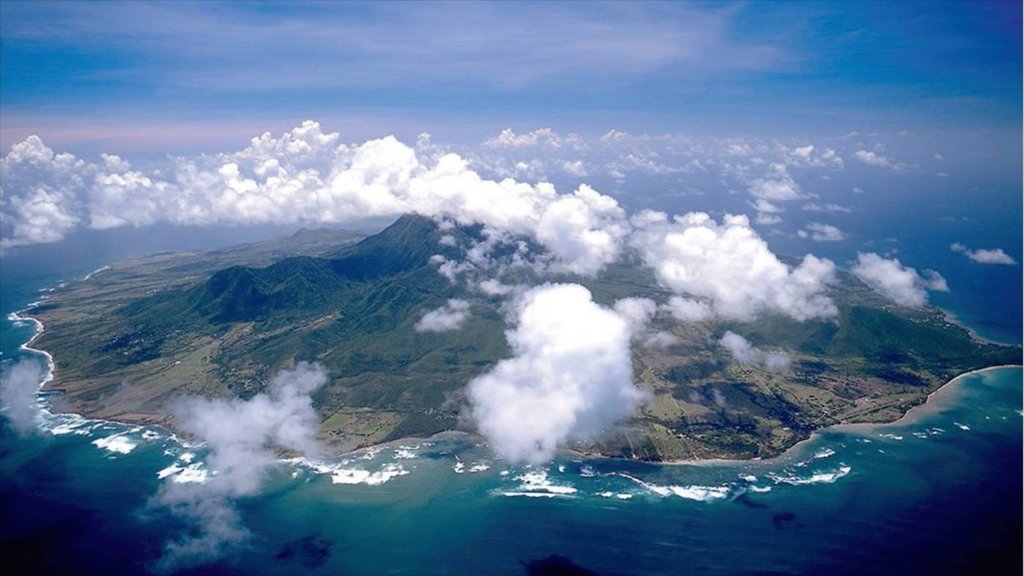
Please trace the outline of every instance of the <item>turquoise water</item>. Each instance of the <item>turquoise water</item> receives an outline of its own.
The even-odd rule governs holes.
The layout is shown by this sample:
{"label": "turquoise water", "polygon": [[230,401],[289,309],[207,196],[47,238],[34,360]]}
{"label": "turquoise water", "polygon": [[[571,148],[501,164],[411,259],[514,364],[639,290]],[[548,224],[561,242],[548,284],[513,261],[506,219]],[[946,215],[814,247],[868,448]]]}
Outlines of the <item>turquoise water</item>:
{"label": "turquoise water", "polygon": [[[325,464],[281,463],[270,471],[259,494],[231,502],[250,537],[218,559],[178,570],[188,574],[525,574],[528,562],[557,555],[599,574],[1020,574],[1022,506],[1022,371],[1013,367],[966,376],[899,424],[828,430],[773,461],[658,466],[624,461],[579,459],[568,453],[546,467],[509,467],[461,435],[403,444]],[[164,431],[64,417],[48,417],[40,434],[20,439],[5,424],[0,433],[3,564],[19,563],[29,573],[128,574],[158,571],[166,543],[189,535],[195,526],[153,500],[163,484],[206,475],[201,447],[185,447]],[[58,277],[34,277],[16,285],[5,280],[4,315],[38,296],[38,286],[54,285]],[[2,344],[5,363],[26,353],[16,350],[33,332],[31,324],[4,321]]]}

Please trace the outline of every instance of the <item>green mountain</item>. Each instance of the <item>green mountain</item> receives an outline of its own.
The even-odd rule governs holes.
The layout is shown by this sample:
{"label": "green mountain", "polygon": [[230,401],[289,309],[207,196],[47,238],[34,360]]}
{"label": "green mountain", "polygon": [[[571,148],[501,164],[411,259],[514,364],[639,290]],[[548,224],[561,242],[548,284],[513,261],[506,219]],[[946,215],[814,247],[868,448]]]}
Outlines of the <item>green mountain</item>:
{"label": "green mountain", "polygon": [[[113,269],[59,291],[37,314],[48,328],[35,345],[53,353],[59,371],[50,387],[62,389],[65,408],[91,416],[173,425],[168,408],[179,394],[248,397],[264,389],[272,373],[301,359],[325,364],[332,380],[313,400],[322,418],[322,439],[340,450],[465,427],[463,390],[469,381],[509,354],[498,303],[447,281],[429,261],[435,253],[458,259],[458,249],[440,243],[442,235],[454,235],[461,243],[481,236],[479,228],[451,228],[442,233],[431,219],[406,215],[383,231],[355,243],[332,232],[302,232],[282,241],[205,254],[166,255],[115,265]],[[1020,362],[1021,350],[978,342],[935,310],[908,310],[889,305],[850,275],[842,274],[832,296],[841,312],[837,322],[799,322],[771,316],[751,323],[679,323],[663,318],[654,327],[674,334],[679,341],[666,349],[634,348],[635,380],[651,392],[651,402],[624,432],[599,445],[578,447],[611,455],[652,459],[773,456],[819,427],[838,422],[893,420],[959,372],[990,365]],[[667,297],[650,272],[626,259],[595,279],[557,278],[587,285],[597,301],[607,304],[625,296]],[[793,357],[792,368],[784,374],[734,363],[715,343],[727,329],[742,335],[756,346],[782,349]],[[422,315],[452,298],[464,298],[472,304],[469,320],[456,332],[420,333],[413,328]]]}

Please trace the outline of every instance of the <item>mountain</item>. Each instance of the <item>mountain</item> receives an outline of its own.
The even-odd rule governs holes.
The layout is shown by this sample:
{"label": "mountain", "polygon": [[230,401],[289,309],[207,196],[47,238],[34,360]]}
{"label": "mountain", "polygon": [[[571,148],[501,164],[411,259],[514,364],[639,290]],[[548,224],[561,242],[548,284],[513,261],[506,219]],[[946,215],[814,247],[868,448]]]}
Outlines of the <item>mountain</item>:
{"label": "mountain", "polygon": [[[174,424],[168,410],[179,394],[248,397],[263,390],[274,371],[301,360],[321,362],[332,379],[314,398],[323,440],[340,450],[466,426],[464,388],[468,382],[509,354],[499,302],[446,280],[429,260],[436,254],[459,260],[460,252],[441,237],[451,235],[459,245],[482,236],[480,228],[439,228],[431,219],[406,215],[381,232],[354,243],[326,232],[302,232],[277,242],[206,254],[170,254],[117,265],[87,281],[57,290],[44,308],[34,311],[48,328],[35,345],[53,353],[59,370],[51,388],[63,389],[65,408],[95,417]],[[850,275],[842,273],[832,295],[841,313],[837,321],[801,322],[770,316],[751,323],[682,323],[659,317],[654,328],[671,333],[679,341],[668,348],[634,347],[634,379],[651,393],[648,405],[621,434],[594,446],[578,446],[606,454],[655,460],[716,457],[764,457],[776,454],[823,426],[843,421],[892,421],[958,373],[985,366],[1020,362],[1021,350],[979,342],[935,309],[911,310],[891,306]],[[624,296],[647,296],[663,302],[667,296],[649,271],[626,258],[592,280],[568,276],[556,279],[586,284],[598,302],[609,304]],[[790,370],[781,373],[735,362],[716,343],[728,329],[757,346],[782,349],[793,358]],[[452,297],[471,302],[470,317],[457,332],[421,333],[414,326],[425,313],[444,305]]]}

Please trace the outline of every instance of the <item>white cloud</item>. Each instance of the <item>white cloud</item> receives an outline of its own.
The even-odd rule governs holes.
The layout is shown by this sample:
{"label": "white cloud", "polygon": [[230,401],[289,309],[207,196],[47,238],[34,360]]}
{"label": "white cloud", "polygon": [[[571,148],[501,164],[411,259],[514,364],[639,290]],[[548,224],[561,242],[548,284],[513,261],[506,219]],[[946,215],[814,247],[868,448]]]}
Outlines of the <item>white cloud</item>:
{"label": "white cloud", "polygon": [[15,431],[22,435],[29,435],[35,432],[40,409],[37,399],[37,394],[45,373],[43,366],[37,361],[29,359],[23,359],[12,365],[4,365],[0,373],[0,406],[3,414],[11,424]]}
{"label": "white cloud", "polygon": [[639,297],[628,297],[615,301],[614,306],[615,312],[629,323],[632,332],[636,334],[644,331],[656,313],[658,308],[657,304],[651,299]]}
{"label": "white cloud", "polygon": [[832,203],[828,203],[823,205],[815,203],[809,203],[802,206],[803,211],[813,212],[834,213],[849,213],[853,211],[849,206],[844,206]]}
{"label": "white cloud", "polygon": [[1008,265],[1012,266],[1017,264],[1016,260],[1009,255],[1001,248],[972,250],[960,243],[953,243],[950,248],[955,252],[963,254],[976,263],[995,265]]}
{"label": "white cloud", "polygon": [[447,303],[443,306],[428,312],[414,325],[417,332],[441,332],[458,330],[468,317],[470,305],[465,300],[457,299],[449,299]]}
{"label": "white cloud", "polygon": [[588,290],[574,283],[538,286],[525,293],[517,305],[518,325],[506,335],[515,356],[501,361],[490,371],[476,378],[469,384],[468,393],[475,422],[494,450],[508,461],[538,463],[549,460],[558,448],[572,441],[594,439],[607,432],[609,426],[632,415],[644,396],[633,384],[630,347],[631,325],[615,312],[594,303]]}
{"label": "white cloud", "polygon": [[665,214],[647,211],[639,214],[632,220],[636,229],[631,240],[646,262],[655,272],[658,281],[685,299],[670,301],[669,306],[681,319],[703,319],[710,312],[728,319],[750,320],[765,312],[781,313],[798,320],[831,317],[837,313],[834,303],[824,294],[833,277],[833,262],[809,255],[795,268],[790,268],[780,261],[751,227],[746,216],[726,216],[720,224],[705,213],[692,213],[676,217],[671,223]]}
{"label": "white cloud", "polygon": [[862,163],[869,166],[884,168],[890,168],[895,169],[902,168],[902,164],[897,164],[892,162],[885,157],[872,151],[863,150],[859,150],[854,153],[855,158]]}
{"label": "white cloud", "polygon": [[728,330],[718,342],[721,347],[725,348],[736,362],[743,364],[759,365],[769,371],[776,372],[785,371],[789,366],[791,362],[790,356],[783,352],[767,352],[753,346],[743,337]]}
{"label": "white cloud", "polygon": [[807,225],[797,233],[800,238],[809,238],[814,241],[819,242],[833,242],[845,240],[845,234],[838,228],[834,226],[816,222]]}
{"label": "white cloud", "polygon": [[874,253],[858,253],[857,263],[851,268],[851,272],[880,294],[901,305],[918,309],[927,303],[927,290],[948,291],[946,280],[937,272],[926,269],[924,278],[914,268],[903,266],[898,259],[886,259]]}
{"label": "white cloud", "polygon": [[[319,123],[308,121],[279,137],[264,133],[239,152],[174,159],[171,169],[142,174],[117,157],[106,156],[100,164],[87,163],[68,154],[55,154],[34,136],[16,145],[2,161],[3,191],[3,241],[6,246],[58,241],[79,225],[100,229],[129,225],[143,226],[163,221],[183,225],[327,222],[344,223],[370,217],[396,216],[411,212],[466,224],[483,224],[491,235],[525,235],[534,237],[552,253],[552,268],[590,276],[616,258],[628,228],[624,213],[615,200],[583,185],[572,194],[559,194],[551,184],[530,185],[512,180],[487,180],[468,168],[466,160],[454,154],[441,154],[425,165],[414,150],[390,136],[353,146],[339,144],[338,133],[322,133]],[[555,138],[552,132],[542,132],[530,138]]]}
{"label": "white cloud", "polygon": [[280,371],[271,381],[268,392],[259,394],[247,400],[191,398],[181,401],[176,410],[176,422],[179,428],[205,444],[208,450],[205,461],[211,473],[206,483],[178,483],[168,476],[154,500],[195,526],[195,530],[167,545],[159,567],[170,571],[214,558],[247,539],[248,533],[232,503],[233,499],[255,494],[261,486],[269,468],[277,461],[275,449],[285,449],[316,456],[321,452],[316,437],[319,421],[309,396],[328,381],[323,366],[299,362],[293,369]]}

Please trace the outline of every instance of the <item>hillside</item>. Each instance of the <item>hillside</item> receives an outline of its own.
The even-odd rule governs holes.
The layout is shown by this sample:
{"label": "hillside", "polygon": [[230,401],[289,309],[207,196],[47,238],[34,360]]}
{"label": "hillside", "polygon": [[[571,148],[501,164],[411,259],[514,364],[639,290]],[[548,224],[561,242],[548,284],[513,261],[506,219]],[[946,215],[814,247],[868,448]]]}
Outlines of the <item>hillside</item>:
{"label": "hillside", "polygon": [[[327,367],[332,381],[314,397],[323,439],[340,451],[400,438],[465,427],[463,390],[468,381],[508,355],[499,301],[449,283],[428,260],[435,254],[457,257],[456,249],[439,243],[442,235],[432,220],[407,215],[382,232],[357,242],[309,232],[259,248],[201,254],[164,255],[116,265],[86,282],[70,284],[33,312],[48,328],[34,345],[54,354],[58,372],[50,387],[63,390],[62,408],[95,417],[160,423],[174,427],[167,408],[179,393],[248,397],[262,390],[273,372],[298,360],[320,361]],[[634,346],[635,380],[651,392],[649,405],[625,431],[597,446],[577,446],[583,450],[654,460],[719,457],[765,457],[775,455],[821,426],[841,422],[893,420],[958,373],[989,365],[1020,362],[1021,350],[979,343],[936,310],[907,310],[887,304],[853,277],[842,273],[832,295],[840,311],[838,322],[799,322],[770,316],[752,323],[680,323],[660,318],[655,328],[675,334],[679,341],[663,350]],[[597,279],[561,278],[587,285],[597,301],[608,304],[624,296],[666,297],[647,270],[624,262],[610,267]],[[729,329],[757,346],[786,351],[794,359],[790,369],[780,373],[736,363],[715,343]],[[470,318],[458,332],[418,333],[413,327],[423,314],[458,296],[471,302]],[[473,236],[480,231],[453,229],[444,233]]]}

